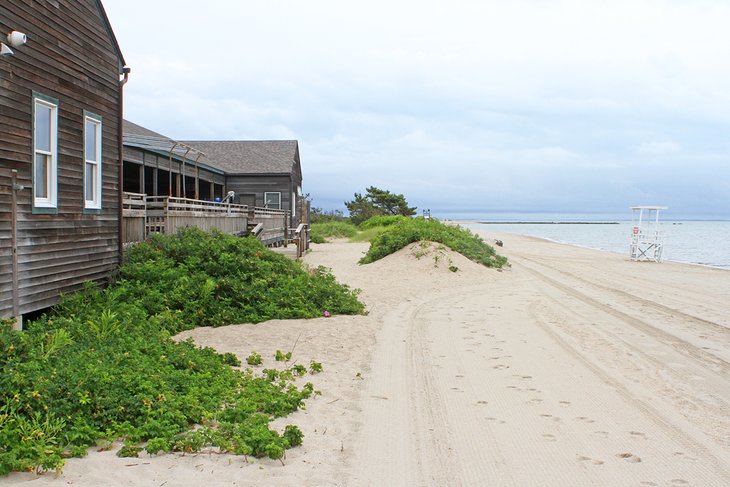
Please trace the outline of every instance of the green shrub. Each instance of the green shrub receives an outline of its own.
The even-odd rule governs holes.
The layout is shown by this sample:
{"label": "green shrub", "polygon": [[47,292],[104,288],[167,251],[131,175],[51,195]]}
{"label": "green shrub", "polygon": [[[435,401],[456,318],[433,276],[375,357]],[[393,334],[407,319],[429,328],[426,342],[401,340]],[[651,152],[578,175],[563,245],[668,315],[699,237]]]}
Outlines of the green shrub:
{"label": "green shrub", "polygon": [[305,269],[302,264],[270,251],[254,238],[240,238],[216,232],[210,234],[192,227],[175,236],[156,235],[149,242],[132,246],[120,270],[114,291],[116,300],[136,304],[149,315],[158,317],[172,333],[199,326],[215,326],[246,322],[255,323],[271,319],[310,318],[320,316],[324,309],[340,314],[359,314],[365,309],[357,298],[357,292],[337,283],[331,273],[325,268]]}
{"label": "green shrub", "polygon": [[[99,441],[126,440],[121,455],[135,455],[146,440],[148,453],[199,450],[207,445],[238,454],[282,458],[285,449],[301,441],[299,429],[287,428],[283,436],[269,428],[269,420],[294,412],[315,391],[310,383],[300,389],[293,383],[296,373],[258,374],[231,368],[241,363],[233,354],[219,354],[212,349],[196,347],[191,340],[176,343],[170,335],[195,326],[218,325],[234,322],[254,322],[272,318],[319,317],[324,309],[341,313],[359,313],[364,309],[355,292],[339,284],[325,268],[309,270],[264,248],[258,241],[191,229],[173,237],[159,236],[131,248],[113,283],[102,291],[89,283],[83,291],[64,297],[52,314],[27,324],[24,332],[14,331],[9,320],[0,320],[0,476],[14,470],[48,470],[60,468],[67,456],[82,456]],[[194,424],[216,424],[190,431]]]}
{"label": "green shrub", "polygon": [[339,221],[330,221],[328,222],[318,223],[312,224],[311,231],[311,238],[313,243],[324,243],[327,238],[352,238],[357,232],[357,227],[349,222]]}
{"label": "green shrub", "polygon": [[248,365],[257,366],[262,364],[263,360],[261,356],[258,352],[254,351],[246,358],[246,361]]}
{"label": "green shrub", "polygon": [[360,223],[359,228],[363,230],[376,227],[386,227],[400,222],[404,220],[410,218],[400,215],[379,215],[370,218]]}
{"label": "green shrub", "polygon": [[[293,376],[278,376],[272,381],[266,376],[232,369],[227,363],[230,358],[209,348],[198,348],[190,341],[176,343],[154,319],[139,321],[135,313],[119,312],[119,324],[124,331],[99,340],[95,332],[74,316],[55,316],[28,323],[24,332],[13,331],[7,323],[0,329],[0,475],[13,470],[59,469],[68,455],[81,456],[100,440],[126,439],[120,454],[134,456],[141,450],[140,442],[148,441],[148,452],[173,451],[196,451],[206,446],[214,446],[230,452],[233,444],[256,443],[247,436],[266,437],[265,445],[251,449],[247,454],[280,458],[289,441],[269,429],[268,422],[273,418],[286,415],[300,407],[313,390],[310,384],[299,390],[292,382]],[[188,431],[191,425],[214,421],[218,426],[207,438]],[[67,331],[69,339],[53,350],[47,347]]]}
{"label": "green shrub", "polygon": [[419,218],[405,218],[393,224],[380,234],[373,238],[369,249],[365,256],[360,260],[361,264],[371,263],[395,252],[414,242],[421,241],[430,241],[440,243],[463,255],[471,260],[489,267],[495,267],[500,268],[507,264],[507,259],[496,254],[494,248],[485,243],[480,237],[461,227],[445,225],[435,219],[426,219]]}

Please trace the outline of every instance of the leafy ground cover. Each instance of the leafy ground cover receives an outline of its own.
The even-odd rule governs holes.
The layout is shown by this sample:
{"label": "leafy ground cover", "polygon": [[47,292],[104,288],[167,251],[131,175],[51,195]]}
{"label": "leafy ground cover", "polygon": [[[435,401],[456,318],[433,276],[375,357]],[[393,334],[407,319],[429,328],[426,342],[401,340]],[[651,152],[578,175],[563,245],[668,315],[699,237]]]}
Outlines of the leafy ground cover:
{"label": "leafy ground cover", "polygon": [[[53,313],[27,325],[23,332],[13,331],[8,321],[0,322],[0,476],[14,470],[59,469],[67,456],[83,456],[90,446],[110,447],[112,441],[121,438],[126,442],[118,454],[133,456],[143,449],[152,454],[171,451],[192,452],[209,446],[223,452],[281,459],[286,449],[302,443],[302,432],[293,424],[280,433],[269,428],[270,420],[296,411],[316,391],[310,382],[299,388],[294,381],[308,371],[303,367],[255,371],[232,368],[241,364],[233,354],[217,354],[213,349],[196,347],[191,341],[175,342],[171,335],[194,326],[260,321],[265,319],[320,316],[323,309],[338,313],[357,313],[364,310],[354,291],[338,284],[324,268],[308,271],[296,263],[265,249],[258,241],[189,230],[175,237],[158,237],[132,248],[114,283],[102,291],[90,285],[83,291],[66,297]],[[321,363],[310,364],[309,373],[321,372]]]}
{"label": "leafy ground cover", "polygon": [[372,238],[369,250],[359,262],[363,264],[374,262],[403,248],[411,243],[419,241],[428,241],[440,243],[463,255],[473,261],[489,267],[501,268],[507,264],[507,259],[497,254],[494,248],[487,244],[477,235],[464,228],[446,225],[434,219],[419,218],[404,218],[390,225],[383,231]]}
{"label": "leafy ground cover", "polygon": [[121,266],[116,283],[105,296],[115,302],[134,303],[149,315],[158,317],[167,329],[174,333],[198,326],[214,326],[246,322],[255,323],[271,319],[306,318],[321,316],[324,310],[337,314],[359,314],[365,309],[357,298],[357,292],[337,283],[333,275],[326,268],[304,269],[301,264],[269,251],[257,239],[235,237],[219,233],[207,233],[191,227],[174,237],[157,235],[148,242],[131,247],[126,262]]}

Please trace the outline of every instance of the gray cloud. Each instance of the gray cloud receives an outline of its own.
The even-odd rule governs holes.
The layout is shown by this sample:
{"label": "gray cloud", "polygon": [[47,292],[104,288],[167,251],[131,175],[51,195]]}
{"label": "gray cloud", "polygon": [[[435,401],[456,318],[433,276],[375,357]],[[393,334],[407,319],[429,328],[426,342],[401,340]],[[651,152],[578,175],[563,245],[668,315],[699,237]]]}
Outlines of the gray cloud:
{"label": "gray cloud", "polygon": [[133,75],[125,94],[127,118],[178,139],[245,139],[298,138],[302,154],[305,191],[312,194],[316,205],[334,209],[372,183],[402,193],[419,206],[456,214],[495,210],[624,212],[629,204],[666,204],[686,215],[719,211],[729,216],[730,160],[730,66],[723,62],[730,49],[730,7],[723,2],[548,1],[480,2],[371,2],[360,5],[316,0],[245,3],[209,0],[202,9],[197,2],[105,0],[106,7]]}

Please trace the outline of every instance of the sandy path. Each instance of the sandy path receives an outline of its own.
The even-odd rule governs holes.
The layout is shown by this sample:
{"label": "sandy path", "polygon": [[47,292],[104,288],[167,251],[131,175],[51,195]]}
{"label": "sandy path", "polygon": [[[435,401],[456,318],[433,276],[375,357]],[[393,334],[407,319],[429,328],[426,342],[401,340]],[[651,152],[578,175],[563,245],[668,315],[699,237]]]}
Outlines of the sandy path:
{"label": "sandy path", "polygon": [[502,272],[486,269],[448,251],[412,247],[366,267],[355,264],[367,245],[339,243],[317,246],[305,259],[311,264],[330,267],[340,280],[360,289],[370,312],[367,316],[285,321],[189,331],[196,342],[245,357],[255,349],[266,358],[298,341],[294,356],[301,364],[313,359],[323,362],[326,371],[310,378],[323,395],[308,402],[306,409],[276,423],[280,426],[293,421],[305,431],[305,446],[288,451],[285,465],[263,459],[247,464],[239,457],[206,454],[118,459],[111,452],[93,453],[86,459],[70,461],[62,476],[15,474],[0,481],[46,485],[174,485],[437,486],[589,486],[730,486],[730,272],[676,264],[636,264],[621,256],[504,234],[489,236],[502,239],[513,267]]}
{"label": "sandy path", "polygon": [[373,360],[373,368],[363,400],[363,427],[348,484],[355,485],[730,485],[730,383],[728,379],[730,272],[667,263],[660,265],[630,263],[623,257],[502,234],[514,267],[503,273],[469,267],[470,278],[459,286],[446,275],[437,276],[441,286],[436,293],[408,283],[399,293],[404,299],[385,313]]}

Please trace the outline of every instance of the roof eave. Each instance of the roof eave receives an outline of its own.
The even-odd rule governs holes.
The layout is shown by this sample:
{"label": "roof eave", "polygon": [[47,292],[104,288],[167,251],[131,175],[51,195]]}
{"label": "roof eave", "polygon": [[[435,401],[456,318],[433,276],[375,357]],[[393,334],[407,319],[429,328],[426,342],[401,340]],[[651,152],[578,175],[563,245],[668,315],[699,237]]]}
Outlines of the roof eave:
{"label": "roof eave", "polygon": [[121,75],[123,71],[122,69],[126,66],[126,61],[125,61],[118,42],[113,30],[112,27],[101,0],[95,0],[101,14],[103,20],[104,20],[106,29],[115,49],[120,63],[120,67],[119,71]]}

